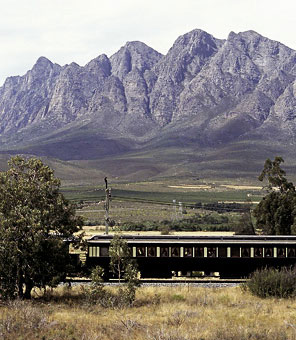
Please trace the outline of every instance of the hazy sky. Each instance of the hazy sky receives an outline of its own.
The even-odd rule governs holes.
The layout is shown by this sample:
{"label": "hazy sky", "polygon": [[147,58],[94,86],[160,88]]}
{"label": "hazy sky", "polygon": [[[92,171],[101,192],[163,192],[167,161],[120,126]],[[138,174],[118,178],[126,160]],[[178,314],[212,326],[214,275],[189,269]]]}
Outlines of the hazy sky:
{"label": "hazy sky", "polygon": [[239,32],[252,29],[271,39],[279,41],[296,50],[295,20],[296,16],[296,0],[150,0],[4,0],[0,0],[0,87],[8,76],[25,74],[27,70],[31,69],[38,57],[43,56],[61,65],[68,64],[74,61],[82,66],[92,59],[103,53],[110,56],[128,41],[139,40],[160,52],[165,54],[179,36],[196,28],[203,29],[217,38],[227,38],[230,31]]}

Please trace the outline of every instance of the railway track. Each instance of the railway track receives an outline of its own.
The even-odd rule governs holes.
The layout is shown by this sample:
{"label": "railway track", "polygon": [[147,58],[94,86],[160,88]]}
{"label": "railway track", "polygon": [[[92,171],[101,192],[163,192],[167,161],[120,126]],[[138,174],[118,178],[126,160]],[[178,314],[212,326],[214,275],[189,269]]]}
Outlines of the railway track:
{"label": "railway track", "polygon": [[[199,279],[191,278],[165,279],[158,279],[152,278],[154,279],[140,279],[140,284],[143,285],[190,285],[201,286],[205,285],[210,286],[215,286],[224,285],[222,286],[238,285],[247,281],[246,279],[230,279],[208,278]],[[72,279],[68,278],[66,283],[71,284],[86,284],[91,282],[91,280],[86,278],[76,279]],[[107,282],[103,283],[106,285],[118,285],[119,283],[117,279],[112,279]],[[122,280],[120,284],[124,283]]]}

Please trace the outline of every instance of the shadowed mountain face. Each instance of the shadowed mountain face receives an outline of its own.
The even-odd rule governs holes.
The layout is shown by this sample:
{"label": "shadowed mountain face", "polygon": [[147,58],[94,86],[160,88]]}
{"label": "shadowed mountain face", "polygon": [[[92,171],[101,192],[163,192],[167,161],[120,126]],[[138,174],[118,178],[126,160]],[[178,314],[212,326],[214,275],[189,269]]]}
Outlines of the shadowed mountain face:
{"label": "shadowed mountain face", "polygon": [[43,57],[39,58],[33,68],[23,76],[8,78],[0,89],[0,148],[4,151],[12,150],[54,157],[67,160],[94,159],[111,155],[122,155],[128,152],[174,146],[212,147],[248,141],[269,141],[294,148],[296,134],[296,51],[251,31],[236,34],[231,32],[226,40],[220,40],[201,30],[194,30],[178,38],[166,55],[162,55],[141,42],[129,42],[110,58],[103,54],[82,67],[74,63],[62,67]]}

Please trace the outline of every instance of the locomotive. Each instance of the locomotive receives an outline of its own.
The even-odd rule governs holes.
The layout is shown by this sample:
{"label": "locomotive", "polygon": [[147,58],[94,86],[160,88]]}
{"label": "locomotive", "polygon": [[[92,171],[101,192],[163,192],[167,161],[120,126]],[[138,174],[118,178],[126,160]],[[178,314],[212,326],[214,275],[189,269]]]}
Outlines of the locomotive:
{"label": "locomotive", "polygon": [[[268,267],[280,268],[294,266],[296,262],[296,236],[255,236],[251,235],[215,236],[210,236],[144,235],[121,235],[126,241],[130,249],[131,257],[135,259],[142,278],[160,278],[205,276],[215,275],[221,278],[244,278],[257,269]],[[108,279],[110,258],[109,249],[113,236],[103,234],[93,236],[87,240],[87,248],[83,259],[88,269],[100,265],[105,271]]]}

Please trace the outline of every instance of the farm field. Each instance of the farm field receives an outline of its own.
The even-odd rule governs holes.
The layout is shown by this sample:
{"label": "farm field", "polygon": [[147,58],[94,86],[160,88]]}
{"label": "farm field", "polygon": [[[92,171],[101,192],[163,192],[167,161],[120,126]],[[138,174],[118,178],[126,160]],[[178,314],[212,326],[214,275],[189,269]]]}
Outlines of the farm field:
{"label": "farm field", "polygon": [[[201,209],[197,209],[196,204],[205,204],[217,202],[223,203],[257,204],[266,192],[260,186],[247,183],[238,183],[228,184],[224,182],[217,182],[198,183],[186,181],[175,181],[168,180],[151,182],[152,181],[129,183],[111,183],[112,193],[112,197],[109,214],[111,219],[118,225],[130,222],[135,223],[143,223],[149,221],[157,223],[164,221],[173,221],[193,218],[198,214],[204,215],[207,214],[219,220],[222,214],[218,215],[214,212],[206,212]],[[78,187],[63,187],[63,191],[67,198],[80,204],[76,213],[84,217],[86,224],[96,226],[104,224],[105,216],[104,199],[105,201],[105,189],[101,187],[80,186]],[[237,214],[230,214],[228,213],[224,215],[232,221],[236,222]]]}
{"label": "farm field", "polygon": [[[25,339],[35,340],[39,339],[58,340],[109,340],[113,339],[146,340],[249,340],[291,340],[296,338],[296,299],[261,299],[242,291],[240,287],[208,288],[202,288],[188,285],[175,287],[139,287],[133,307],[113,308],[102,307],[98,304],[88,302],[83,297],[83,289],[78,286],[71,289],[65,287],[61,287],[53,291],[45,298],[35,296],[32,302],[24,301],[14,301],[0,306],[0,330],[1,338],[6,340]],[[115,291],[117,288],[106,288]]]}
{"label": "farm field", "polygon": [[[262,189],[262,185],[235,183],[228,184],[224,182],[213,181],[209,182],[192,183],[186,183],[187,181],[180,181],[165,180],[161,181],[147,181],[143,182],[115,183],[109,183],[109,186],[112,190],[113,199],[132,200],[142,200],[163,203],[172,203],[173,200],[181,201],[188,204],[193,204],[197,202],[230,201],[236,201],[241,202],[250,201],[258,201],[266,191]],[[104,199],[105,193],[103,178],[100,186],[63,186],[62,190],[66,197],[74,201],[86,200],[93,201],[99,201]]]}

